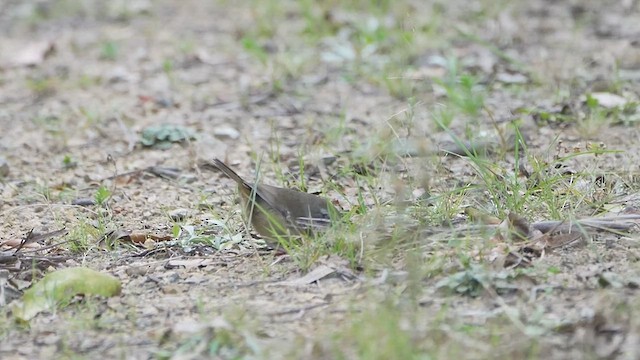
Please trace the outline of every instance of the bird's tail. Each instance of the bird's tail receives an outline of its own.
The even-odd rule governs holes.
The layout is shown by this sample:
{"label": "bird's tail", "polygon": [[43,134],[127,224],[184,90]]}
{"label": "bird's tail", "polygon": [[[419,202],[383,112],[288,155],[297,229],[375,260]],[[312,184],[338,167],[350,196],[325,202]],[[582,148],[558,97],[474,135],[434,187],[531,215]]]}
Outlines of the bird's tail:
{"label": "bird's tail", "polygon": [[230,178],[235,181],[239,184],[247,184],[237,173],[230,168],[223,162],[220,160],[216,158],[214,158],[213,163],[214,166],[224,173]]}

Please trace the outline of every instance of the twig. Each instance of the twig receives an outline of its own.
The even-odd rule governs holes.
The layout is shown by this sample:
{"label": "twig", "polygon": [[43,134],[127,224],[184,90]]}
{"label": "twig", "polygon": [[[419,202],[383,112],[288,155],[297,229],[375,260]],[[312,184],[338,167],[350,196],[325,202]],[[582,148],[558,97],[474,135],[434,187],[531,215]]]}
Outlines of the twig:
{"label": "twig", "polygon": [[330,305],[330,303],[328,302],[324,302],[322,303],[316,304],[299,307],[287,310],[272,312],[267,313],[267,315],[272,316],[277,316],[289,314],[302,312],[310,310],[316,308]]}

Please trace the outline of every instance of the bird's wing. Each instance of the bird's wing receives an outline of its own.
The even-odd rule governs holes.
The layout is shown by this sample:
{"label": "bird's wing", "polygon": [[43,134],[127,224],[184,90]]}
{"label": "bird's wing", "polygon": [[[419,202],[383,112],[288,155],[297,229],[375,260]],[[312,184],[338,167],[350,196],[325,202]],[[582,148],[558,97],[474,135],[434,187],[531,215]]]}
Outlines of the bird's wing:
{"label": "bird's wing", "polygon": [[300,228],[307,229],[324,229],[330,226],[332,223],[331,219],[322,218],[304,217],[298,217],[294,219],[295,225]]}

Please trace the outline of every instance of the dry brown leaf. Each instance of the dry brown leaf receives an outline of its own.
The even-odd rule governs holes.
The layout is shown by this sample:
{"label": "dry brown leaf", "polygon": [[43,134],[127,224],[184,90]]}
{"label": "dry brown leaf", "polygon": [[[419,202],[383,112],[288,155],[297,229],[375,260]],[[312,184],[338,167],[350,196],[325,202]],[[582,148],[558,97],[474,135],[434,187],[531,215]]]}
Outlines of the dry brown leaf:
{"label": "dry brown leaf", "polygon": [[158,235],[139,232],[134,232],[130,230],[125,230],[119,229],[110,231],[103,235],[99,243],[100,246],[106,242],[109,246],[113,246],[117,241],[124,242],[132,242],[133,244],[142,245],[146,243],[150,240],[155,241],[167,241],[172,239],[172,237],[167,235]]}
{"label": "dry brown leaf", "polygon": [[586,243],[586,234],[579,231],[575,231],[571,233],[561,233],[553,234],[546,236],[545,243],[546,248],[553,249],[571,246],[582,245]]}
{"label": "dry brown leaf", "polygon": [[128,237],[127,239],[123,238],[124,240],[128,240],[135,244],[144,244],[147,240],[147,234],[143,233],[131,233]]}
{"label": "dry brown leaf", "polygon": [[0,243],[0,247],[5,248],[12,249],[20,247],[23,248],[39,248],[41,245],[37,243],[30,243],[22,245],[21,245],[25,239],[21,239],[13,238]]}
{"label": "dry brown leaf", "polygon": [[338,277],[344,280],[352,280],[357,278],[357,275],[348,267],[349,263],[347,260],[335,255],[332,255],[319,259],[317,267],[305,275],[292,280],[286,280],[277,284],[288,286],[294,286],[307,285],[321,280],[327,277],[335,274]]}
{"label": "dry brown leaf", "polygon": [[129,236],[131,232],[126,230],[117,229],[117,230],[108,231],[102,236],[98,242],[98,246],[105,246],[111,247],[115,245],[116,241],[123,240],[129,240]]}
{"label": "dry brown leaf", "polygon": [[494,242],[511,242],[509,243],[520,242],[530,240],[531,233],[529,223],[523,218],[513,213],[509,213],[507,219],[505,219],[498,225],[496,233],[492,239]]}
{"label": "dry brown leaf", "polygon": [[531,266],[532,262],[530,257],[526,257],[516,252],[509,252],[506,256],[503,264],[504,268],[510,268],[527,267]]}
{"label": "dry brown leaf", "polygon": [[303,276],[295,279],[281,282],[280,285],[292,286],[296,286],[307,285],[318,281],[334,273],[336,271],[328,266],[324,265],[320,265],[310,272]]}
{"label": "dry brown leaf", "polygon": [[173,239],[173,237],[168,235],[158,235],[150,234],[146,237],[155,241],[168,241],[172,239]]}
{"label": "dry brown leaf", "polygon": [[511,236],[512,234],[513,240],[520,241],[525,240],[529,240],[531,235],[530,226],[528,221],[522,217],[514,213],[508,213],[508,220]]}
{"label": "dry brown leaf", "polygon": [[132,183],[137,179],[139,178],[140,172],[139,172],[131,174],[127,174],[120,176],[115,177],[113,180],[116,186],[121,187],[123,187]]}
{"label": "dry brown leaf", "polygon": [[506,257],[504,263],[504,267],[514,267],[529,266],[535,258],[542,258],[546,252],[557,248],[571,246],[584,243],[585,235],[581,232],[575,231],[571,233],[551,233],[543,234],[536,230],[535,234],[530,241],[520,245],[518,249],[510,252]]}
{"label": "dry brown leaf", "polygon": [[509,254],[509,248],[507,244],[503,242],[499,242],[497,245],[490,249],[488,254],[484,256],[484,259],[494,267],[498,269],[503,268],[508,254]]}
{"label": "dry brown leaf", "polygon": [[48,239],[58,236],[62,236],[67,234],[69,232],[64,228],[46,233],[35,233],[32,228],[23,239],[11,239],[4,242],[0,245],[0,247],[6,246],[7,247],[16,249],[15,252],[17,252],[23,248],[38,248],[42,245],[40,243]]}

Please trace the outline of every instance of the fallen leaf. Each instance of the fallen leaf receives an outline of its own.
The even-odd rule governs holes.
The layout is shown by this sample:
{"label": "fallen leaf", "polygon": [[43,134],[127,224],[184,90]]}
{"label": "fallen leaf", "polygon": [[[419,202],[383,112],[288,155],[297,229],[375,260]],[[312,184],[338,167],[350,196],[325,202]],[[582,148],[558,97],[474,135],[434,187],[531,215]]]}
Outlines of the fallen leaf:
{"label": "fallen leaf", "polygon": [[551,249],[562,248],[566,247],[582,245],[586,244],[587,234],[579,229],[574,229],[573,232],[567,233],[563,233],[545,234],[544,239],[545,247]]}
{"label": "fallen leaf", "polygon": [[24,239],[13,238],[0,243],[0,247],[6,247],[11,249],[20,248],[36,248],[40,247],[40,245],[36,243],[28,243],[23,244],[24,240]]}
{"label": "fallen leaf", "polygon": [[528,221],[522,217],[514,213],[508,213],[508,219],[513,236],[518,238],[514,240],[518,240],[529,239],[531,231],[530,230],[530,226]]}
{"label": "fallen leaf", "polygon": [[41,245],[39,243],[45,240],[49,239],[53,237],[66,235],[69,232],[64,228],[46,233],[35,233],[32,228],[23,239],[11,239],[3,242],[0,246],[7,246],[11,248],[15,248],[16,253],[20,250],[25,247],[30,248],[38,247]]}
{"label": "fallen leaf", "polygon": [[107,232],[102,236],[98,242],[98,246],[102,246],[113,247],[117,241],[121,240],[130,241],[130,237],[131,231],[119,229],[113,230]]}
{"label": "fallen leaf", "polygon": [[24,321],[28,321],[41,312],[51,310],[62,305],[76,295],[98,295],[108,297],[114,296],[119,294],[121,290],[121,284],[118,279],[110,275],[101,273],[91,269],[83,267],[77,267],[59,270],[48,274],[24,293],[23,297],[21,302],[14,303],[12,310],[13,315],[19,320]]}
{"label": "fallen leaf", "polygon": [[496,234],[493,238],[494,241],[499,242],[521,242],[526,240],[530,240],[532,234],[531,233],[529,223],[522,217],[513,213],[509,213],[507,219],[505,219],[498,225]]}
{"label": "fallen leaf", "polygon": [[597,100],[599,106],[609,109],[614,108],[621,107],[625,106],[628,102],[624,97],[614,94],[606,92],[595,92],[590,95],[593,99]]}
{"label": "fallen leaf", "polygon": [[328,266],[324,265],[320,265],[310,272],[303,276],[296,279],[281,282],[280,285],[293,286],[307,285],[318,281],[334,273],[336,271]]}
{"label": "fallen leaf", "polygon": [[227,139],[234,140],[239,138],[240,136],[240,132],[234,128],[229,126],[219,126],[215,128],[213,133],[216,138],[223,139]]}
{"label": "fallen leaf", "polygon": [[14,67],[33,66],[41,64],[45,59],[49,55],[54,51],[55,47],[53,42],[46,40],[42,41],[38,41],[26,44],[20,44],[20,49],[16,51],[9,50],[5,53],[10,54],[6,60],[7,67]]}
{"label": "fallen leaf", "polygon": [[512,73],[502,72],[497,74],[495,80],[506,84],[525,84],[529,82],[529,79],[525,75],[518,73]]}
{"label": "fallen leaf", "polygon": [[132,233],[126,237],[120,238],[124,240],[128,240],[135,244],[144,244],[148,239],[147,234],[141,233]]}
{"label": "fallen leaf", "polygon": [[141,232],[135,232],[128,230],[119,229],[117,230],[113,230],[108,232],[103,235],[97,245],[105,245],[105,243],[108,247],[112,247],[118,242],[131,242],[135,244],[145,244],[148,240],[159,241],[167,241],[172,239],[172,236],[166,235],[158,235]]}

